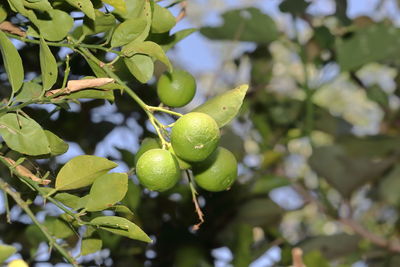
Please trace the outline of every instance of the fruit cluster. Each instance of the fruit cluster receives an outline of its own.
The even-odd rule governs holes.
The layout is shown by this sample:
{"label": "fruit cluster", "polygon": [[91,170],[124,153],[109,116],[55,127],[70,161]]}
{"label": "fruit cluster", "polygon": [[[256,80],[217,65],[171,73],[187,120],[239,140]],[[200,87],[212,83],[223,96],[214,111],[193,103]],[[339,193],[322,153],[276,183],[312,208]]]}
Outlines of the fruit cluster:
{"label": "fruit cluster", "polygon": [[[229,150],[218,146],[220,138],[220,131],[217,122],[210,116],[204,113],[198,112],[191,112],[180,117],[173,125],[169,134],[169,142],[162,146],[156,139],[150,138],[144,139],[139,150],[136,155],[135,159],[136,167],[136,174],[141,184],[150,190],[162,192],[171,188],[178,182],[181,176],[181,170],[191,169],[194,176],[194,180],[198,186],[209,191],[216,192],[229,189],[237,177],[237,162],[234,156]],[[173,107],[180,107],[185,105],[191,101],[194,96],[196,89],[196,84],[194,78],[187,72],[180,70],[175,70],[174,72],[163,74],[160,78],[157,85],[158,96],[164,104]]]}

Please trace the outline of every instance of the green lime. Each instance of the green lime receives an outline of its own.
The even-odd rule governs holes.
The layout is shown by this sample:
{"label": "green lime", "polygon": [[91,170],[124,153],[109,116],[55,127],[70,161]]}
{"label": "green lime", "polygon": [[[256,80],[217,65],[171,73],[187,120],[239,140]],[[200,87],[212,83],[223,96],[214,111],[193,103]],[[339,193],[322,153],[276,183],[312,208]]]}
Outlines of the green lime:
{"label": "green lime", "polygon": [[171,143],[176,155],[184,160],[191,162],[197,162],[205,160],[217,147],[219,142],[220,136],[219,128],[215,120],[207,114],[198,112],[192,112],[183,116],[176,121],[171,131]]}
{"label": "green lime", "polygon": [[185,161],[177,156],[174,151],[171,145],[168,149],[173,155],[175,155],[177,160],[179,164],[180,169],[182,170],[186,170],[191,168],[191,164],[189,162]]}
{"label": "green lime", "polygon": [[237,163],[236,159],[232,153],[228,150],[222,147],[218,147],[214,153],[208,158],[205,161],[193,166],[194,179],[197,185],[206,190],[214,192],[223,191],[229,189],[232,184],[233,184],[237,177]]}
{"label": "green lime", "polygon": [[136,167],[136,174],[141,184],[150,190],[162,192],[167,190],[173,187],[178,181],[180,177],[180,171],[179,166],[177,160],[173,154],[166,150],[162,149],[155,148],[147,151],[141,156],[137,162]]}
{"label": "green lime", "polygon": [[182,70],[177,69],[172,72],[167,72],[160,76],[157,85],[157,93],[159,98],[161,102],[168,106],[173,107],[180,107],[184,106],[190,102],[193,98],[195,94],[196,88],[196,83],[194,78],[191,74],[187,72]]}

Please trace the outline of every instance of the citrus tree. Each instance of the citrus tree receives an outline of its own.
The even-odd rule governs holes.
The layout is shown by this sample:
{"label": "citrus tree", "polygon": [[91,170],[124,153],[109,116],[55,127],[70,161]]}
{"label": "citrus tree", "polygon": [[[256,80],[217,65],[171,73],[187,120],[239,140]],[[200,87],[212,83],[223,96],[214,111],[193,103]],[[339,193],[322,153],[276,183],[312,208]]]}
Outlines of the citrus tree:
{"label": "citrus tree", "polygon": [[[333,7],[329,14],[314,12],[318,1],[288,0],[275,3],[276,14],[268,15],[255,6],[224,11],[220,25],[175,31],[174,27],[191,9],[197,11],[206,8],[203,2],[136,0],[8,0],[0,3],[1,98],[0,115],[1,149],[0,189],[3,194],[0,218],[0,262],[15,267],[65,263],[74,266],[262,266],[312,266],[399,266],[398,212],[399,138],[398,55],[399,31],[390,17],[378,22],[366,16],[349,18],[347,0],[328,1]],[[221,47],[223,54],[229,55],[211,78],[213,87],[206,93],[204,83],[211,77],[195,78],[170,58],[175,45],[196,31]],[[207,96],[207,100],[192,109],[191,100],[197,95]],[[233,53],[234,47],[245,43],[251,46],[242,53]],[[245,69],[250,87],[238,82]],[[382,0],[375,9],[382,11],[386,5]]]}

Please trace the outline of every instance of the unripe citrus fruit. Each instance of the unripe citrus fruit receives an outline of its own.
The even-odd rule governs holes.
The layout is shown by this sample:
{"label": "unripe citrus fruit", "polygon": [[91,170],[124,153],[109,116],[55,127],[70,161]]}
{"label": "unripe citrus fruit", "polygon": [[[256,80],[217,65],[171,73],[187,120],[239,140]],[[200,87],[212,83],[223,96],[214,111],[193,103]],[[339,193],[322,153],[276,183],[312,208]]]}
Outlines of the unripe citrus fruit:
{"label": "unripe citrus fruit", "polygon": [[237,162],[233,154],[228,150],[222,147],[218,147],[216,151],[208,158],[203,162],[199,163],[195,166],[193,168],[194,179],[197,185],[206,190],[214,192],[223,191],[229,189],[237,177]]}
{"label": "unripe citrus fruit", "polygon": [[160,148],[161,148],[161,146],[158,140],[154,138],[148,137],[146,139],[145,137],[141,143],[139,150],[136,153],[134,157],[134,161],[135,165],[136,165],[139,158],[147,151],[151,149]]}
{"label": "unripe citrus fruit", "polygon": [[191,162],[199,162],[204,160],[217,148],[220,137],[220,133],[219,128],[215,120],[207,114],[198,112],[192,112],[183,116],[176,121],[171,131],[171,143],[176,155],[184,160]]}
{"label": "unripe citrus fruit", "polygon": [[157,85],[157,92],[158,96],[162,103],[168,106],[173,107],[180,107],[184,106],[190,102],[193,98],[195,94],[196,88],[196,83],[194,77],[186,71],[176,69],[172,72],[167,72],[160,76]]}
{"label": "unripe citrus fruit", "polygon": [[185,161],[177,156],[174,151],[174,150],[171,145],[168,149],[173,155],[175,155],[178,162],[179,166],[181,170],[186,170],[191,168],[191,164],[189,162]]}
{"label": "unripe citrus fruit", "polygon": [[178,163],[174,155],[170,152],[166,150],[157,148],[146,151],[139,159],[136,165],[136,174],[141,184],[150,190],[158,191],[160,192],[165,191],[171,188],[176,184],[180,177],[180,171]]}

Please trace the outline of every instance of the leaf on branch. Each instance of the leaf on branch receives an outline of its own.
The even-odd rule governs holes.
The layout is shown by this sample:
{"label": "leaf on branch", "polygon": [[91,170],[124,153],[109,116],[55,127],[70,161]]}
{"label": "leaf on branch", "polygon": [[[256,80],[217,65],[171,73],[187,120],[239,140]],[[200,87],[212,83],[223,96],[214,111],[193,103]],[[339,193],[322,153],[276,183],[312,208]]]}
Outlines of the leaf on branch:
{"label": "leaf on branch", "polygon": [[205,113],[209,115],[215,119],[219,127],[222,127],[231,121],[237,114],[243,102],[243,100],[249,87],[246,85],[242,85],[238,87],[221,94],[209,100],[203,104],[193,110],[193,112],[200,112]]}
{"label": "leaf on branch", "polygon": [[52,181],[47,179],[42,179],[33,174],[30,170],[25,167],[21,165],[16,165],[16,163],[13,159],[6,157],[1,157],[12,166],[10,166],[8,167],[13,168],[14,168],[17,174],[30,179],[40,184],[46,185],[50,183]]}
{"label": "leaf on branch", "polygon": [[8,21],[4,21],[0,23],[0,30],[6,31],[12,34],[18,35],[19,36],[24,37],[26,36],[26,32],[20,29],[19,27]]}
{"label": "leaf on branch", "polygon": [[108,84],[114,82],[114,79],[110,78],[95,78],[91,79],[73,80],[68,81],[67,86],[66,88],[62,89],[57,89],[46,92],[46,96],[50,96],[59,93],[65,94],[69,94],[80,90],[97,87],[103,86]]}
{"label": "leaf on branch", "polygon": [[0,264],[4,262],[6,260],[12,255],[17,252],[17,249],[15,247],[8,245],[0,245]]}
{"label": "leaf on branch", "polygon": [[40,60],[40,64],[42,76],[42,81],[44,91],[49,89],[56,83],[58,75],[58,69],[56,60],[44,39],[40,36],[40,54],[39,52]]}

